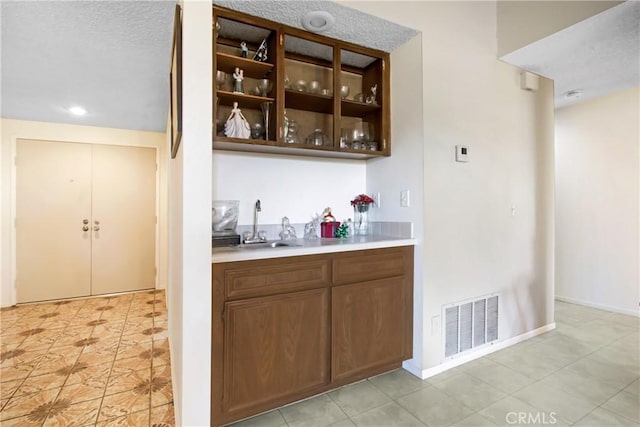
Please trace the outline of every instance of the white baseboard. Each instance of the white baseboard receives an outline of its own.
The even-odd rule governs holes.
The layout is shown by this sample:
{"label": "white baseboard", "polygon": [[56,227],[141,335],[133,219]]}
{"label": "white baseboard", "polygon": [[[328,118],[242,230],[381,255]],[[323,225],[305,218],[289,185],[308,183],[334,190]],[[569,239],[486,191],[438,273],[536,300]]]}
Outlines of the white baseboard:
{"label": "white baseboard", "polygon": [[556,300],[569,303],[581,305],[592,308],[604,310],[627,315],[638,317],[640,317],[640,310],[636,311],[600,304],[595,303],[587,301],[555,295]]}
{"label": "white baseboard", "polygon": [[511,346],[544,333],[552,330],[556,327],[555,323],[551,323],[536,329],[508,339],[491,344],[469,353],[446,361],[436,366],[425,369],[421,369],[410,360],[403,363],[403,368],[412,374],[422,379],[426,379],[458,366]]}

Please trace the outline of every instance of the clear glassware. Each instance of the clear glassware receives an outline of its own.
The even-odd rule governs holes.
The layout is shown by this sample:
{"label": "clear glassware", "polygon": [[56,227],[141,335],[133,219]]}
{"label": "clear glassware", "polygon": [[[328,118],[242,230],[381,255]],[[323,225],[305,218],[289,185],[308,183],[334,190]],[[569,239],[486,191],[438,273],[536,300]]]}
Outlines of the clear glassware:
{"label": "clear glassware", "polygon": [[290,119],[288,121],[288,130],[284,142],[287,143],[295,144],[299,143],[299,139],[298,134],[300,127],[298,123],[294,120]]}
{"label": "clear glassware", "polygon": [[342,85],[340,89],[340,95],[342,99],[346,99],[350,92],[350,90],[349,86],[343,85]]}
{"label": "clear glassware", "polygon": [[260,79],[258,82],[257,88],[261,97],[267,97],[270,91],[272,90],[273,84],[269,79]]}
{"label": "clear glassware", "polygon": [[320,129],[316,129],[310,134],[309,134],[305,140],[305,143],[309,145],[319,146],[323,146],[330,145],[328,136]]}
{"label": "clear glassware", "polygon": [[220,90],[227,80],[227,75],[225,72],[221,71],[216,71],[216,87],[219,91]]}

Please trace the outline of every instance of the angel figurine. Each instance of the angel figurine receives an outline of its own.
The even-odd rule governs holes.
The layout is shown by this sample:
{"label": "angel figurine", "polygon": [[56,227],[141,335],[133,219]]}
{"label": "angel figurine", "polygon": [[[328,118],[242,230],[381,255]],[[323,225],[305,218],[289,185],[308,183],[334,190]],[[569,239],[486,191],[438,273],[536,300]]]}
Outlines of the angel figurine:
{"label": "angel figurine", "polygon": [[250,126],[247,120],[243,115],[241,111],[238,107],[238,102],[233,102],[233,108],[224,126],[224,132],[227,137],[240,138],[246,139],[250,138],[251,132]]}

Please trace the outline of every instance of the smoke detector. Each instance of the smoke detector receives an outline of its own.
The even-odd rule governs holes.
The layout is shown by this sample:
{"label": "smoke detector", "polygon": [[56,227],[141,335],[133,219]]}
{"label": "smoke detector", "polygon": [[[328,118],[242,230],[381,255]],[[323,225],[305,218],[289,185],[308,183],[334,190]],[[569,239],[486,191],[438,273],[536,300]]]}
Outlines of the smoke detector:
{"label": "smoke detector", "polygon": [[318,33],[325,32],[329,30],[333,27],[335,23],[335,17],[328,12],[324,11],[312,11],[304,15],[301,19],[301,24],[306,30]]}

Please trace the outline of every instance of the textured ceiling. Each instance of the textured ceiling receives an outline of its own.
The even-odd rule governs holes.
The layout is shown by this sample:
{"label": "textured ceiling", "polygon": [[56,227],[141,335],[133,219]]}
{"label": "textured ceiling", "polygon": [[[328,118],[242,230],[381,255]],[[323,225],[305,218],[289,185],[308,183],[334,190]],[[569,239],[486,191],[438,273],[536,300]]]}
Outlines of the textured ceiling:
{"label": "textured ceiling", "polygon": [[[1,109],[2,117],[8,118],[80,124],[129,129],[165,131],[168,106],[168,80],[175,2],[161,1],[18,1],[2,1],[0,5],[2,14],[1,45]],[[86,116],[76,117],[69,114],[66,109],[74,105],[82,105],[88,112]]]}
{"label": "textured ceiling", "polygon": [[336,18],[333,28],[321,34],[325,36],[384,51],[390,52],[416,35],[417,31],[365,13],[343,6],[333,1],[321,0],[290,1],[286,0],[213,0],[214,4],[271,20],[293,27],[302,29],[301,18],[311,11],[327,11]]}
{"label": "textured ceiling", "polygon": [[[519,67],[553,79],[555,90],[555,107],[559,108],[618,91],[640,85],[640,1],[628,1],[603,12],[504,56],[500,59]],[[575,99],[566,98],[564,93],[577,89],[582,91],[582,97]]]}

